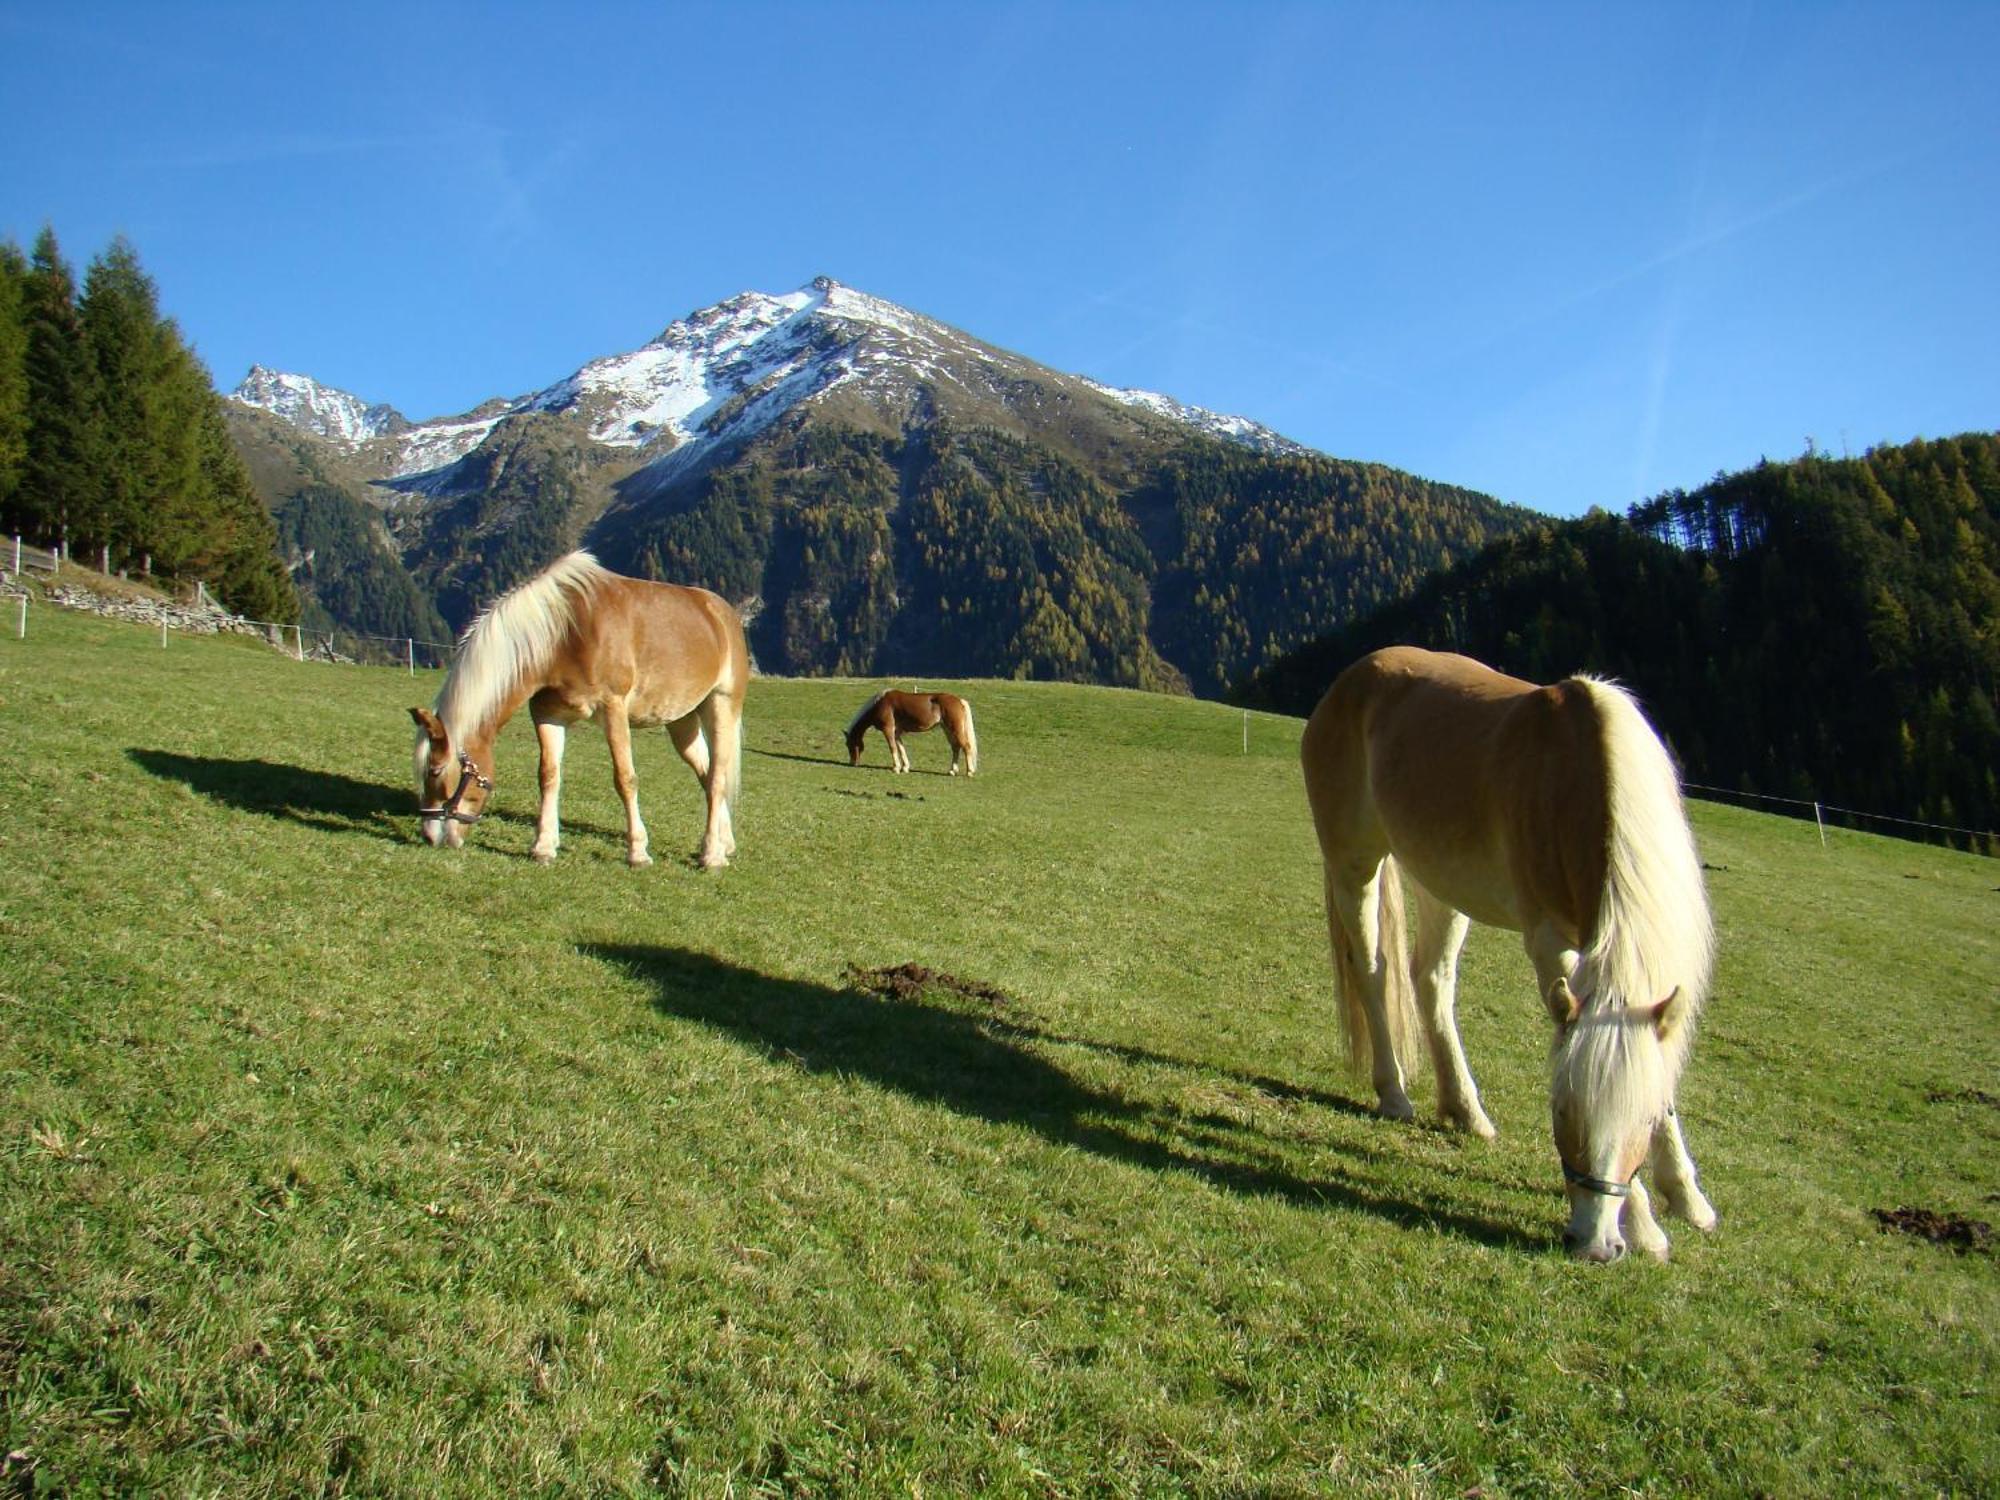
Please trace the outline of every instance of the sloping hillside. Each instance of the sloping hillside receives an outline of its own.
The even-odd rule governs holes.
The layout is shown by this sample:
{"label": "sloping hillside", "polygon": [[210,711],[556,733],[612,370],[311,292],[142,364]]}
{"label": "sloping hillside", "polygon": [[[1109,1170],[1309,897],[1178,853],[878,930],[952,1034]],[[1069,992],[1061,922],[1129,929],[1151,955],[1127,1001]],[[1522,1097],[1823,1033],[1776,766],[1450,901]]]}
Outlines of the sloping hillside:
{"label": "sloping hillside", "polygon": [[1413,595],[1279,661],[1239,688],[1241,700],[1306,713],[1345,663],[1374,647],[1402,640],[1465,652],[1537,681],[1584,669],[1616,676],[1636,689],[1696,780],[1725,787],[1841,803],[1857,809],[1981,831],[2000,829],[2000,436],[1981,433],[1874,449],[1858,460],[1815,455],[1722,477],[1696,491],[1668,493],[1620,518],[1598,516],[1515,535],[1421,586]]}

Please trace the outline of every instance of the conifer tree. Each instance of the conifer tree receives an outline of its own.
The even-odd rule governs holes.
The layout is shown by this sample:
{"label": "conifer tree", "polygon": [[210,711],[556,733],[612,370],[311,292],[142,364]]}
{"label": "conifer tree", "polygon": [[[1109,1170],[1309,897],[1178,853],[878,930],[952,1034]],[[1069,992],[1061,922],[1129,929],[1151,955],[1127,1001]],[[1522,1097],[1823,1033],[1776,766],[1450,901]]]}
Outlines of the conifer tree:
{"label": "conifer tree", "polygon": [[171,332],[159,315],[155,286],[141,269],[130,243],[121,236],[90,266],[78,307],[79,321],[91,360],[100,438],[98,467],[107,542],[120,554],[147,549],[148,507],[161,499],[163,473],[182,434],[172,431],[174,417],[185,423],[188,412],[174,412],[164,400]]}
{"label": "conifer tree", "polygon": [[26,450],[28,423],[26,363],[26,333],[22,307],[28,265],[18,249],[10,242],[0,244],[0,525],[10,535],[25,530],[16,502]]}
{"label": "conifer tree", "polygon": [[27,400],[27,443],[18,494],[28,527],[42,537],[62,542],[67,550],[104,542],[104,509],[97,468],[98,426],[91,365],[78,316],[73,276],[62,257],[52,228],[45,227],[36,240],[23,290]]}

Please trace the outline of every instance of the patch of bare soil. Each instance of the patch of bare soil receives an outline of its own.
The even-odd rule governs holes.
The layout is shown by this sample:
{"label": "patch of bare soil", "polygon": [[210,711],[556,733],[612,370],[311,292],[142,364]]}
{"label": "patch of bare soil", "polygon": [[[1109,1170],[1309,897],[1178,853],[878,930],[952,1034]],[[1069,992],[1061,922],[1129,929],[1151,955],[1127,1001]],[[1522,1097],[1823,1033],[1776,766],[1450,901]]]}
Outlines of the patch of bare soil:
{"label": "patch of bare soil", "polygon": [[1990,1250],[1993,1245],[1993,1229],[1990,1223],[1927,1209],[1903,1206],[1892,1210],[1876,1209],[1871,1212],[1884,1229],[1894,1229],[1961,1252]]}
{"label": "patch of bare soil", "polygon": [[857,988],[898,1000],[916,1000],[928,991],[943,990],[967,999],[983,1001],[996,1005],[1014,1005],[1018,1001],[1002,989],[982,981],[963,978],[916,963],[868,969],[852,964],[847,967],[846,975]]}
{"label": "patch of bare soil", "polygon": [[1942,1090],[1932,1091],[1925,1096],[1928,1103],[1972,1103],[1995,1109],[2000,1109],[2000,1097],[1981,1089],[1968,1088],[1949,1091]]}

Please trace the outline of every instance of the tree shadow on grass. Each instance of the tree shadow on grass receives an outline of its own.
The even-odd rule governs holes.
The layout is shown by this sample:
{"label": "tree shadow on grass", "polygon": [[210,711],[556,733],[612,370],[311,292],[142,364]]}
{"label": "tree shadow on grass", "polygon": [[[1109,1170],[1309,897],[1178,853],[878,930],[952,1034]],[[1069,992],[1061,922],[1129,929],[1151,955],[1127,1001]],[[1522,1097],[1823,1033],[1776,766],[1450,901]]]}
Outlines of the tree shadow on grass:
{"label": "tree shadow on grass", "polygon": [[778,1060],[815,1074],[857,1077],[991,1124],[1023,1126],[1049,1141],[1150,1170],[1187,1172],[1219,1188],[1247,1196],[1276,1197],[1307,1207],[1330,1206],[1365,1212],[1406,1228],[1434,1228],[1490,1247],[1545,1251],[1549,1242],[1439,1201],[1415,1202],[1357,1172],[1336,1168],[1325,1176],[1300,1176],[1253,1127],[1207,1114],[1189,1115],[1169,1102],[1140,1099],[1084,1083],[1041,1054],[1041,1045],[1074,1045],[1068,1038],[1045,1037],[1013,1021],[930,1002],[772,977],[687,949],[586,942],[578,950],[624,970],[651,987],[656,1009],[715,1028]]}

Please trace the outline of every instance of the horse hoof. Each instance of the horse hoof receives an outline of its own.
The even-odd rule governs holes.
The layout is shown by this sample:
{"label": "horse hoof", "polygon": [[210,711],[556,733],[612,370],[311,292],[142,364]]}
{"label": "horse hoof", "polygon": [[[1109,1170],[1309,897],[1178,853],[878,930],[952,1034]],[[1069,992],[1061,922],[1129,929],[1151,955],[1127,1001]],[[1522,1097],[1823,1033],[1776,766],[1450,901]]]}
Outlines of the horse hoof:
{"label": "horse hoof", "polygon": [[628,866],[634,869],[649,868],[654,862],[648,853],[635,853],[628,856]]}
{"label": "horse hoof", "polygon": [[1415,1111],[1408,1098],[1399,1100],[1383,1100],[1378,1104],[1377,1115],[1383,1119],[1397,1121],[1406,1121],[1414,1119]]}
{"label": "horse hoof", "polygon": [[531,852],[531,857],[536,864],[545,866],[553,864],[556,857],[555,851],[536,849]]}

